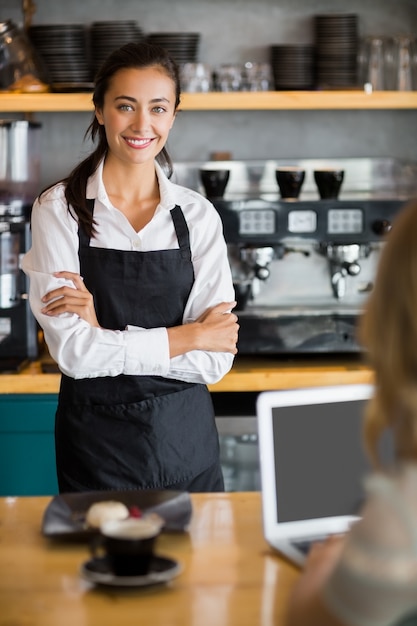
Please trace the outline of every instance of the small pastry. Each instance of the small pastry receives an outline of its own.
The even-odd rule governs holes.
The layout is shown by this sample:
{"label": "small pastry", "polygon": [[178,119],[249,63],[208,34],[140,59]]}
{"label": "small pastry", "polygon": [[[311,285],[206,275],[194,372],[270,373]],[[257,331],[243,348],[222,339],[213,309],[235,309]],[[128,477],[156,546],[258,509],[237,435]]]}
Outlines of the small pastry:
{"label": "small pastry", "polygon": [[113,520],[121,520],[129,518],[129,510],[123,503],[116,501],[100,501],[102,502],[97,502],[91,505],[86,514],[86,522],[89,527],[98,528],[105,522]]}

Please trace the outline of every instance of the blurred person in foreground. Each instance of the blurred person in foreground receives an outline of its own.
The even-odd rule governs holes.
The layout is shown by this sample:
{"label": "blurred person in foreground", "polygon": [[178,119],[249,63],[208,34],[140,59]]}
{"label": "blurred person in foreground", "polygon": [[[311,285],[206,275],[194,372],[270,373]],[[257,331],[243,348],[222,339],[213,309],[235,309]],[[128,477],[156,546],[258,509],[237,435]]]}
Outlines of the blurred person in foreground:
{"label": "blurred person in foreground", "polygon": [[[397,216],[380,258],[375,284],[359,327],[359,335],[375,374],[375,393],[367,408],[364,427],[365,444],[376,471],[366,480],[367,498],[359,520],[345,537],[335,537],[313,546],[302,574],[293,591],[289,604],[286,626],[360,626],[417,625],[417,201],[411,201]],[[377,444],[384,430],[390,428],[393,432],[397,462],[395,468],[383,468],[378,459]]]}

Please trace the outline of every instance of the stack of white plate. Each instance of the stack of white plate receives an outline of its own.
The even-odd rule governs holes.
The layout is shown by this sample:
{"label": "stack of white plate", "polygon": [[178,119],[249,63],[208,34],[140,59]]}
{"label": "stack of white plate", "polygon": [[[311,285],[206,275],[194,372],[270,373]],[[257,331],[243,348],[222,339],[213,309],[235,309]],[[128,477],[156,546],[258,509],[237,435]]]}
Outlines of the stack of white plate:
{"label": "stack of white plate", "polygon": [[171,32],[160,32],[148,34],[147,41],[152,44],[157,45],[167,50],[172,58],[179,64],[190,63],[194,63],[198,62],[198,58],[200,33],[182,32],[173,33]]}
{"label": "stack of white plate", "polygon": [[309,90],[313,88],[314,84],[314,46],[309,44],[277,45],[270,46],[270,57],[275,89],[278,90]]}
{"label": "stack of white plate", "polygon": [[322,88],[331,87],[342,88],[356,86],[358,82],[357,69],[358,37],[358,19],[356,14],[331,14],[329,15],[316,15],[314,19],[315,41],[317,56],[316,64],[317,72],[317,85]]}
{"label": "stack of white plate", "polygon": [[91,24],[90,30],[91,62],[93,74],[94,76],[102,64],[113,51],[126,44],[132,42],[138,43],[144,40],[144,35],[141,28],[136,21],[129,20],[123,21],[115,21],[98,21]]}

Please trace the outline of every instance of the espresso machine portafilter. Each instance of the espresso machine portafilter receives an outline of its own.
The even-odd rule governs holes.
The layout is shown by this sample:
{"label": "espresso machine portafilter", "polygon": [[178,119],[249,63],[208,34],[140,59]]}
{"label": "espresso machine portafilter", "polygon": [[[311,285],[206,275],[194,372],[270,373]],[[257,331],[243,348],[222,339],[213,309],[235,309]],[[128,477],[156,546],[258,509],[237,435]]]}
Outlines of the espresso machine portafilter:
{"label": "espresso machine portafilter", "polygon": [[342,244],[326,243],[320,243],[319,250],[326,256],[329,261],[330,281],[334,296],[338,299],[344,298],[346,291],[346,285],[348,276],[358,276],[361,271],[360,259],[368,257],[371,250],[370,244],[356,244],[356,243]]}
{"label": "espresso machine portafilter", "polygon": [[249,300],[252,300],[256,294],[256,286],[259,281],[266,281],[270,275],[270,264],[275,256],[275,251],[274,247],[235,246],[229,245],[228,250],[229,261],[231,265],[234,278],[234,283],[237,305],[237,310],[243,310],[246,306]]}

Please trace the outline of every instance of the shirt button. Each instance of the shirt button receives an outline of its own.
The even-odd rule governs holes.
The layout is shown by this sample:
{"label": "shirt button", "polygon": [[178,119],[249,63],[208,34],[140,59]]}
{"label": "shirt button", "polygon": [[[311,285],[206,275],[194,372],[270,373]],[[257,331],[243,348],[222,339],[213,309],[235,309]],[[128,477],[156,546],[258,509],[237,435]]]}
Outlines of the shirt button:
{"label": "shirt button", "polygon": [[135,250],[139,250],[141,248],[141,244],[140,240],[136,239],[134,240],[132,240],[132,248]]}

